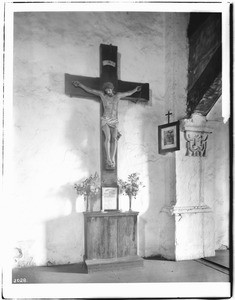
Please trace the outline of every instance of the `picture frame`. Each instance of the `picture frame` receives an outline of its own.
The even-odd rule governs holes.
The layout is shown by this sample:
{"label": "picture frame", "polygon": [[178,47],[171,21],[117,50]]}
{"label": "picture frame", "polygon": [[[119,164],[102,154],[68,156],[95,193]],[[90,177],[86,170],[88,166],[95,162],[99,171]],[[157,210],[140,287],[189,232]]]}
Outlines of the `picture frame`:
{"label": "picture frame", "polygon": [[101,207],[101,210],[104,211],[115,211],[119,210],[118,197],[118,187],[102,187]]}
{"label": "picture frame", "polygon": [[159,154],[167,154],[165,153],[176,151],[180,149],[179,127],[179,121],[178,121],[158,126],[158,146]]}

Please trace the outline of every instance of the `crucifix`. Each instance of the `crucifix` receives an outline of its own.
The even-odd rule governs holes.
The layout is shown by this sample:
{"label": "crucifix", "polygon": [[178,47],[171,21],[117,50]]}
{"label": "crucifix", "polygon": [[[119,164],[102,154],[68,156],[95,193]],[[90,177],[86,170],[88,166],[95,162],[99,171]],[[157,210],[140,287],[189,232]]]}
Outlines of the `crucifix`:
{"label": "crucifix", "polygon": [[168,123],[170,123],[170,117],[172,114],[169,110],[167,114],[164,115],[168,117]]}
{"label": "crucifix", "polygon": [[101,178],[102,186],[109,187],[117,187],[117,142],[119,135],[117,128],[118,120],[118,104],[119,100],[129,100],[133,102],[141,101],[145,102],[149,100],[149,83],[141,84],[143,83],[128,82],[119,80],[117,74],[117,47],[115,46],[102,44],[100,46],[100,77],[94,78],[89,77],[65,74],[65,93],[71,97],[87,98],[90,99],[99,100],[101,104]]}

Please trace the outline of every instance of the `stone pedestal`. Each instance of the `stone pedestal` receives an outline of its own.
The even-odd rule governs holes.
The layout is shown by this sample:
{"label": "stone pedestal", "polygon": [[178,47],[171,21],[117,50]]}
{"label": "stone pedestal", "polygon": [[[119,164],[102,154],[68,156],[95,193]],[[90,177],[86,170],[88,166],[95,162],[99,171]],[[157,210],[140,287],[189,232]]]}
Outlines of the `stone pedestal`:
{"label": "stone pedestal", "polygon": [[172,225],[170,229],[174,231],[174,246],[168,248],[167,252],[163,254],[167,259],[176,260],[183,260],[198,259],[204,257],[215,256],[214,229],[214,217],[211,208],[205,205],[203,206],[185,206],[181,207],[173,206],[165,207],[162,212],[167,214],[166,218],[171,219],[169,222]]}
{"label": "stone pedestal", "polygon": [[207,158],[207,144],[211,130],[206,127],[206,118],[200,115],[194,115],[192,118],[181,121],[180,139],[180,150],[175,153],[175,177],[176,197],[170,204],[165,206],[162,210],[162,219],[165,225],[162,231],[162,236],[168,236],[172,242],[169,244],[169,238],[165,238],[165,245],[163,242],[162,252],[161,254],[168,259],[179,260],[196,259],[215,255],[215,243],[214,214],[212,208],[207,205],[208,202],[206,189],[208,188],[205,184],[205,162]]}
{"label": "stone pedestal", "polygon": [[143,265],[143,261],[137,254],[137,220],[138,212],[131,211],[125,212],[113,211],[108,212],[84,212],[85,230],[85,256],[88,272],[100,271],[102,270],[135,267],[139,267]]}

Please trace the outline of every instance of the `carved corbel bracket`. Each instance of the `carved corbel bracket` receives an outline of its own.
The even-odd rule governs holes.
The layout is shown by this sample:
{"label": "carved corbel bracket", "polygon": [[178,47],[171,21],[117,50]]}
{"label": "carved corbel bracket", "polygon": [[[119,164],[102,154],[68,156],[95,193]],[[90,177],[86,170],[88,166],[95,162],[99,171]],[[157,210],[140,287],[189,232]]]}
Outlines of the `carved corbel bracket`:
{"label": "carved corbel bracket", "polygon": [[205,117],[199,114],[195,114],[189,119],[185,119],[181,121],[181,129],[184,133],[184,137],[186,141],[186,156],[199,157],[204,157],[206,156],[207,144],[207,140],[210,133],[212,133],[209,128],[206,127],[206,121]]}
{"label": "carved corbel bracket", "polygon": [[206,155],[207,146],[208,132],[192,131],[185,131],[184,134],[186,141],[186,154],[184,155],[188,156],[205,157]]}

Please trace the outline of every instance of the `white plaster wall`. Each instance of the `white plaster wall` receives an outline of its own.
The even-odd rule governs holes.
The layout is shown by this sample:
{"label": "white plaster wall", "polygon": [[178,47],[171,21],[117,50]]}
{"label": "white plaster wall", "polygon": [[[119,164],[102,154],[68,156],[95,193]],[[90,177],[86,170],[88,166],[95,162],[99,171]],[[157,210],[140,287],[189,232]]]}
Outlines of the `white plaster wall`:
{"label": "white plaster wall", "polygon": [[[186,91],[187,87],[188,57],[187,25],[189,21],[189,15],[181,13],[180,14],[168,13],[166,15],[165,38],[165,79],[166,85],[164,106],[162,111],[160,124],[168,123],[165,115],[168,111],[168,110],[172,112],[171,123],[185,117],[186,112],[186,99],[187,95]],[[160,254],[169,259],[175,259],[176,254],[175,251],[175,240],[176,228],[174,216],[168,214],[163,208],[172,205],[176,204],[176,152],[161,156],[162,167],[158,168],[164,172],[165,176],[163,184],[164,188],[164,196],[159,217],[160,223],[159,232],[160,230],[160,245],[159,250]]]}
{"label": "white plaster wall", "polygon": [[[174,155],[159,156],[158,151],[157,126],[166,122],[165,113],[171,108],[175,120],[184,114],[185,109],[187,77],[187,46],[186,31],[188,20],[188,14],[112,12],[107,13],[101,12],[39,12],[35,13],[15,13],[14,22],[14,162],[15,171],[13,179],[14,189],[11,196],[13,207],[12,220],[18,224],[14,234],[14,245],[23,249],[23,256],[18,265],[31,264],[41,265],[48,263],[71,263],[81,261],[83,256],[83,214],[84,204],[82,199],[77,197],[73,188],[73,183],[91,174],[100,169],[99,140],[99,105],[96,101],[67,97],[64,92],[64,73],[95,77],[99,77],[99,44],[104,43],[117,45],[120,54],[119,69],[119,78],[123,80],[150,83],[151,98],[148,104],[135,104],[125,101],[121,102],[119,108],[120,129],[122,136],[119,142],[118,170],[120,178],[126,179],[128,174],[138,171],[145,186],[133,202],[133,209],[139,210],[139,252],[143,257],[161,253],[161,248],[172,242],[172,232],[164,226],[169,220],[160,214],[163,206],[174,201],[175,189],[175,164]],[[121,197],[121,207],[125,207],[128,198]]]}
{"label": "white plaster wall", "polygon": [[210,136],[210,140],[208,144],[210,153],[205,168],[205,201],[213,208],[215,221],[215,249],[225,249],[229,247],[229,230],[231,226],[229,214],[230,214],[230,204],[232,200],[230,196],[229,183],[229,172],[230,164],[229,153],[230,149],[229,142],[230,137],[229,132],[229,120],[225,124],[222,118],[222,98],[220,98],[207,117],[208,123],[211,127],[213,132]]}

